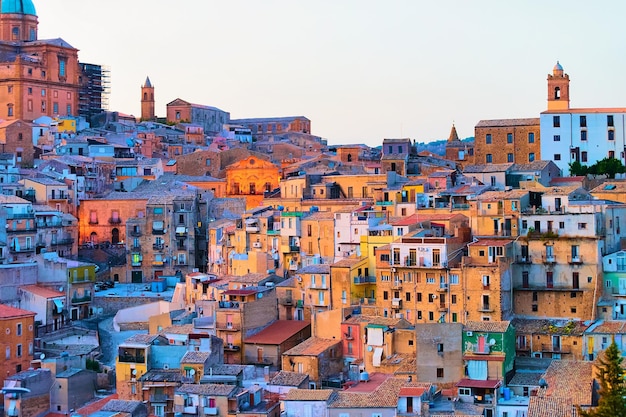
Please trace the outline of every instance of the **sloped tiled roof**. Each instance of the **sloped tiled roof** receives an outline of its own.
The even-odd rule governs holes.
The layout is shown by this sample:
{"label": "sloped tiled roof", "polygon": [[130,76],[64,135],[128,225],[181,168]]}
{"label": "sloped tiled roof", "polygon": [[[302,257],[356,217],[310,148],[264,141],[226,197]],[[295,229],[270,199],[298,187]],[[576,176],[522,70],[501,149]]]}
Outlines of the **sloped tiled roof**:
{"label": "sloped tiled roof", "polygon": [[310,322],[297,320],[278,320],[258,333],[244,339],[244,343],[249,344],[263,344],[276,345],[282,343],[299,332],[310,326]]}
{"label": "sloped tiled roof", "polygon": [[322,353],[326,350],[340,343],[340,341],[336,340],[312,337],[283,353],[283,355],[291,355],[295,356],[299,355],[316,356]]}
{"label": "sloped tiled roof", "polygon": [[305,389],[291,389],[287,394],[284,401],[327,401],[332,398],[336,395],[334,391],[330,389],[311,390]]}
{"label": "sloped tiled roof", "polygon": [[210,384],[184,384],[177,388],[176,387],[176,392],[193,394],[206,395],[225,396],[229,396],[235,393],[238,389],[238,387],[234,385],[220,384]]}
{"label": "sloped tiled roof", "polygon": [[182,365],[184,363],[189,364],[204,364],[211,354],[210,352],[202,351],[187,351],[183,356],[180,361]]}
{"label": "sloped tiled roof", "polygon": [[309,376],[308,374],[293,372],[285,371],[281,370],[270,380],[269,385],[292,386],[296,387],[302,384]]}
{"label": "sloped tiled roof", "polygon": [[510,321],[469,321],[464,325],[464,330],[468,331],[485,332],[504,333],[510,325]]}

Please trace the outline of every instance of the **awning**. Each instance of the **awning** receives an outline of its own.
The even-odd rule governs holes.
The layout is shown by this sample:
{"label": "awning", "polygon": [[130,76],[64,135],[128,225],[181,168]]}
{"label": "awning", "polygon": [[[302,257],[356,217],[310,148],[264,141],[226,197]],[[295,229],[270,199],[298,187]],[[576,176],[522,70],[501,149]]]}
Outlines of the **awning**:
{"label": "awning", "polygon": [[458,387],[473,388],[494,389],[500,386],[501,382],[500,380],[478,380],[466,379],[462,379],[455,385]]}
{"label": "awning", "polygon": [[254,218],[246,218],[245,221],[245,223],[249,225],[254,224],[256,224],[258,221],[258,219]]}
{"label": "awning", "polygon": [[64,307],[63,302],[63,300],[59,299],[54,299],[53,301],[55,305],[56,309],[56,314],[61,314],[62,311]]}
{"label": "awning", "polygon": [[375,367],[380,367],[381,365],[383,350],[383,348],[382,347],[378,347],[374,349],[373,361],[372,364]]}
{"label": "awning", "polygon": [[175,230],[175,233],[178,234],[182,234],[186,233],[186,227],[184,226],[177,226]]}

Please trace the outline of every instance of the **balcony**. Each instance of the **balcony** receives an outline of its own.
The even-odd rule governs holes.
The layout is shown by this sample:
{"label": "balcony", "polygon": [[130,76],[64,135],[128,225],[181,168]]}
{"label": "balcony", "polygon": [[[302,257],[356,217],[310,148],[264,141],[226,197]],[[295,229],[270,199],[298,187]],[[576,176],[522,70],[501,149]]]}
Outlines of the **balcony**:
{"label": "balcony", "polygon": [[481,312],[494,312],[494,308],[488,304],[484,304],[480,306],[479,307],[478,311]]}
{"label": "balcony", "polygon": [[376,206],[391,206],[395,203],[392,201],[376,201]]}
{"label": "balcony", "polygon": [[219,301],[218,304],[218,308],[223,309],[234,309],[239,310],[240,308],[240,303],[235,301]]}
{"label": "balcony", "polygon": [[554,255],[549,256],[543,255],[542,258],[542,262],[547,265],[552,265],[556,263],[556,259]]}
{"label": "balcony", "polygon": [[216,324],[216,329],[224,331],[231,331],[236,332],[241,330],[241,325],[237,323],[229,322],[218,321]]}
{"label": "balcony", "polygon": [[156,259],[152,261],[152,265],[155,266],[162,266],[164,265],[164,261],[161,259]]}
{"label": "balcony", "polygon": [[179,226],[175,228],[175,233],[177,237],[186,237],[188,234],[188,228],[183,226]]}
{"label": "balcony", "polygon": [[400,298],[392,298],[392,307],[401,308],[402,306],[402,299]]}
{"label": "balcony", "polygon": [[282,297],[278,298],[278,304],[282,305],[289,306],[293,305],[293,301],[292,297]]}
{"label": "balcony", "polygon": [[393,280],[392,288],[395,289],[402,289],[402,281],[400,280],[395,280],[394,282]]}
{"label": "balcony", "polygon": [[12,235],[24,233],[29,233],[31,234],[36,232],[37,230],[36,224],[31,224],[27,223],[23,225],[15,225],[18,227],[12,228],[7,228],[5,229],[7,233],[8,234]]}
{"label": "balcony", "polygon": [[196,406],[174,405],[174,411],[177,413],[189,414],[198,415],[198,407]]}
{"label": "balcony", "polygon": [[35,251],[35,247],[31,246],[23,246],[25,247],[19,246],[11,246],[10,245],[9,250],[11,253],[28,253],[33,252]]}
{"label": "balcony", "polygon": [[67,200],[70,198],[69,194],[63,193],[52,193],[47,196],[48,201],[58,201]]}
{"label": "balcony", "polygon": [[89,225],[97,225],[99,224],[98,219],[92,219],[90,218],[88,222]]}
{"label": "balcony", "polygon": [[28,219],[34,219],[35,215],[34,212],[30,213],[16,213],[12,212],[14,213],[7,213],[7,219],[9,220]]}
{"label": "balcony", "polygon": [[37,224],[37,228],[47,228],[58,227],[62,227],[62,222],[60,221],[38,221]]}
{"label": "balcony", "polygon": [[164,244],[160,243],[162,244],[153,244],[153,250],[162,251],[164,248]]}
{"label": "balcony", "polygon": [[140,253],[142,248],[140,244],[134,244],[132,245],[131,246],[131,251],[136,253]]}
{"label": "balcony", "polygon": [[531,256],[529,255],[525,255],[527,256],[517,256],[515,262],[515,263],[522,264],[532,264]]}
{"label": "balcony", "polygon": [[121,224],[122,222],[120,218],[118,217],[112,217],[108,219],[109,224]]}
{"label": "balcony", "polygon": [[228,344],[224,344],[224,351],[238,352],[241,349],[240,346],[232,344],[233,343],[226,343]]}
{"label": "balcony", "polygon": [[51,242],[51,246],[58,246],[71,245],[74,243],[74,239],[72,238],[65,238],[61,239],[57,239],[56,241]]}
{"label": "balcony", "polygon": [[523,352],[530,351],[530,346],[529,346],[525,344],[517,344],[516,347],[516,351],[521,351]]}
{"label": "balcony", "polygon": [[[131,262],[131,266],[136,267],[141,266],[142,264],[142,260],[140,257],[139,259],[133,260]],[[132,260],[132,255],[131,258]]]}
{"label": "balcony", "polygon": [[256,225],[247,225],[245,229],[247,233],[258,233],[260,232],[260,228]]}
{"label": "balcony", "polygon": [[149,401],[152,403],[165,403],[168,401],[173,401],[173,397],[169,395],[165,394],[153,394],[149,396]]}
{"label": "balcony", "polygon": [[446,312],[448,309],[447,305],[444,303],[440,303],[438,307],[438,311],[441,312]]}
{"label": "balcony", "polygon": [[490,345],[486,343],[482,346],[480,346],[476,342],[476,344],[472,344],[469,350],[470,353],[480,355],[489,355],[490,353]]}
{"label": "balcony", "polygon": [[582,255],[579,255],[575,256],[568,256],[568,263],[572,265],[580,265],[583,263],[583,259]]}
{"label": "balcony", "polygon": [[363,284],[367,284],[376,283],[376,277],[374,276],[356,276],[358,277],[354,277],[354,284],[358,284],[356,285]]}
{"label": "balcony", "polygon": [[289,245],[289,251],[292,252],[299,252],[300,250],[300,246],[294,245]]}
{"label": "balcony", "polygon": [[123,354],[122,354],[118,356],[118,361],[122,363],[145,363],[145,356],[141,355]]}
{"label": "balcony", "polygon": [[571,353],[571,347],[569,346],[565,346],[550,344],[542,344],[542,352],[557,353]]}
{"label": "balcony", "polygon": [[163,235],[165,234],[165,230],[163,229],[152,229],[152,234],[155,235]]}
{"label": "balcony", "polygon": [[442,283],[441,283],[437,289],[438,292],[445,292],[449,289],[448,284]]}
{"label": "balcony", "polygon": [[82,296],[73,296],[71,300],[72,304],[77,304],[88,303],[92,301],[92,299],[91,294],[86,294]]}
{"label": "balcony", "polygon": [[138,237],[142,236],[142,233],[140,229],[133,229],[129,232],[130,236],[136,237]]}
{"label": "balcony", "polygon": [[216,407],[203,407],[205,416],[206,415],[218,415],[219,413],[218,408]]}

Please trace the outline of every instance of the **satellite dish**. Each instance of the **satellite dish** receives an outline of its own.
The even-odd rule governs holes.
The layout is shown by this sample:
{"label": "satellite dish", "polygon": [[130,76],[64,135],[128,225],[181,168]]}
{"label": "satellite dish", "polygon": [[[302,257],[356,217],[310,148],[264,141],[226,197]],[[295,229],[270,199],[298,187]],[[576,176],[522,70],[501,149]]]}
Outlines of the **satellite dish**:
{"label": "satellite dish", "polygon": [[45,359],[45,355],[46,354],[42,353],[40,355],[40,360],[41,360]]}
{"label": "satellite dish", "polygon": [[136,375],[137,374],[137,370],[136,369],[132,369],[131,372],[132,375]]}
{"label": "satellite dish", "polygon": [[372,346],[368,346],[367,349],[368,352],[371,352],[373,350]]}
{"label": "satellite dish", "polygon": [[491,345],[495,345],[496,343],[495,338],[494,340],[493,338],[489,340],[489,344]]}
{"label": "satellite dish", "polygon": [[191,369],[189,372],[190,375],[193,376],[194,376],[196,372],[195,369]]}

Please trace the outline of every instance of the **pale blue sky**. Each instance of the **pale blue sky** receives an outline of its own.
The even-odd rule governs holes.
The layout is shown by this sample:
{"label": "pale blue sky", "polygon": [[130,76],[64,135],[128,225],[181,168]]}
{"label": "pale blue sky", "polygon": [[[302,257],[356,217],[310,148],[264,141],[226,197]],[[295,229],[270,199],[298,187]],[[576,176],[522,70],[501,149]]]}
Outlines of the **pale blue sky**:
{"label": "pale blue sky", "polygon": [[626,107],[626,56],[624,52],[626,1],[535,0],[520,1],[484,0],[471,1],[365,0],[176,0],[34,0],[39,15],[39,38],[61,37],[79,50],[79,60],[111,67],[110,109],[140,116],[140,87],[148,74],[155,88],[157,116],[165,116],[165,105],[178,97],[194,103],[214,106],[230,112],[232,118],[304,115],[312,120],[312,133],[326,138],[331,144],[364,143],[375,147],[386,137],[408,137],[421,141],[447,138],[453,120],[461,137],[472,136],[475,124],[482,119],[537,117],[546,107],[547,92],[546,77],[558,59],[571,78],[571,103],[573,107]]}

